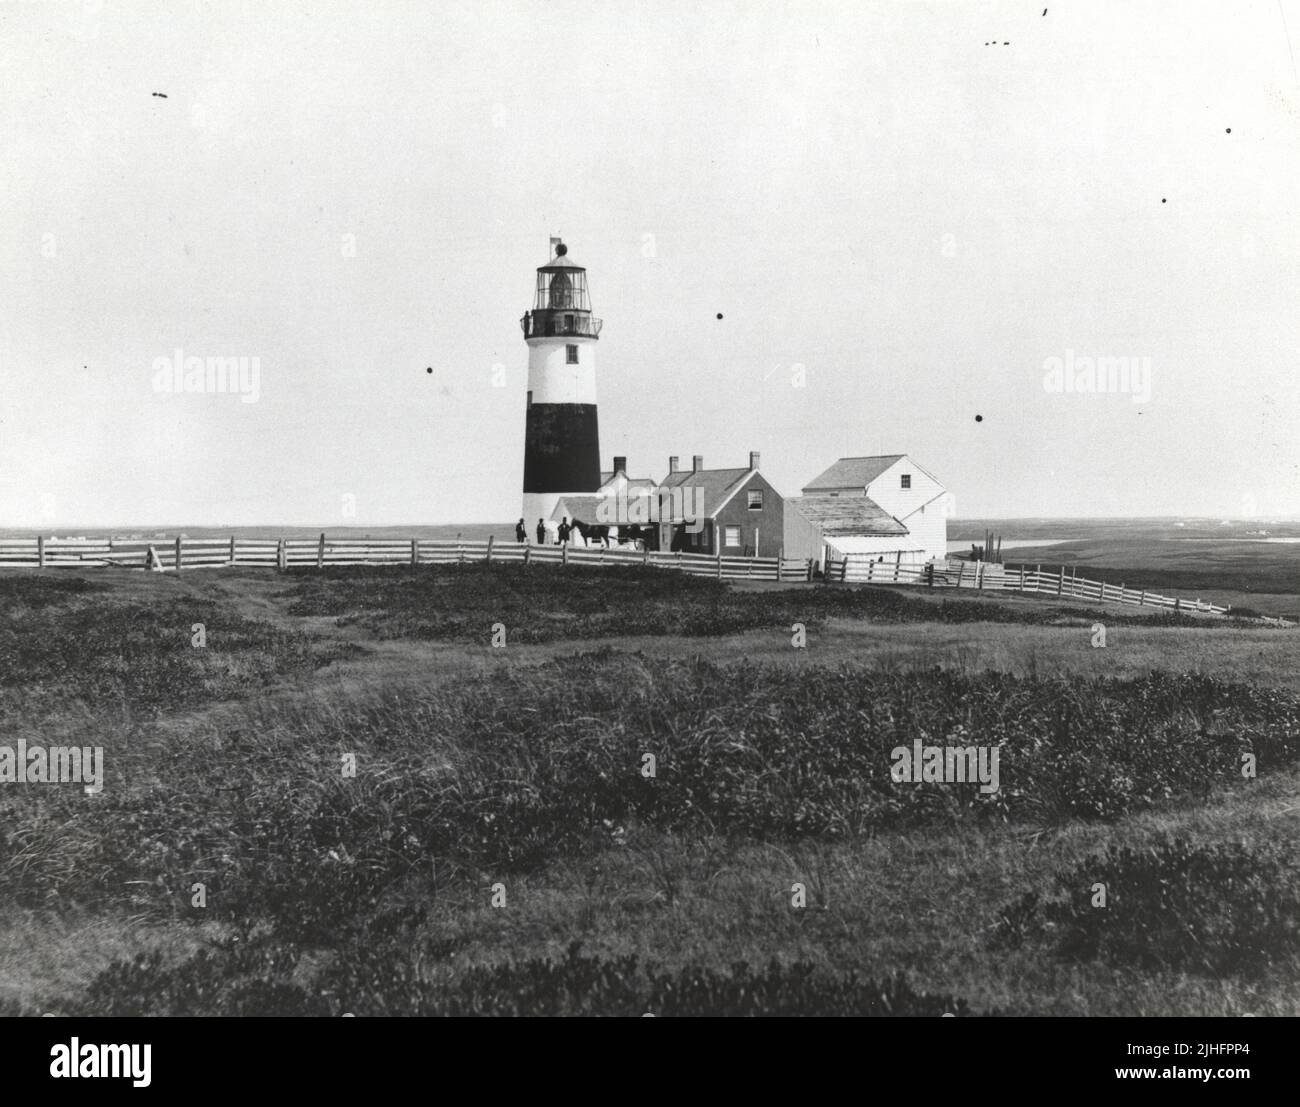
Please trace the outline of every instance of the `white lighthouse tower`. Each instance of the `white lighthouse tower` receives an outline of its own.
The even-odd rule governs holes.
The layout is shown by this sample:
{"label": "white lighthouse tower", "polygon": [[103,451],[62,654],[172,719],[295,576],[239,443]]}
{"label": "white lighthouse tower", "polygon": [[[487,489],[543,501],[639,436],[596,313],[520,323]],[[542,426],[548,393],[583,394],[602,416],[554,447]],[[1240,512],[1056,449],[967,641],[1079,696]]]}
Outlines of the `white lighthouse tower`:
{"label": "white lighthouse tower", "polygon": [[529,536],[534,534],[539,518],[553,535],[558,521],[550,517],[564,494],[594,493],[601,486],[596,398],[595,352],[602,321],[592,317],[585,270],[568,258],[566,246],[561,241],[555,245],[555,257],[538,269],[534,305],[520,320],[529,353],[523,492],[523,516]]}

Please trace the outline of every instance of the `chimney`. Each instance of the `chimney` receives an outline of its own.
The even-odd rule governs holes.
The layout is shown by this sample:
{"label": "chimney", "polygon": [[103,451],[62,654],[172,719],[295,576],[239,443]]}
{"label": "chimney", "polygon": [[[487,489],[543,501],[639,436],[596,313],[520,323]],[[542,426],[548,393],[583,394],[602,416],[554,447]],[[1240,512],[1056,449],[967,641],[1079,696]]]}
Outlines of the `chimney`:
{"label": "chimney", "polygon": [[693,472],[697,473],[703,470],[703,459],[702,455],[693,455]]}
{"label": "chimney", "polygon": [[613,469],[616,474],[620,472],[626,473],[627,464],[627,460],[625,456],[615,456],[613,460]]}
{"label": "chimney", "polygon": [[669,456],[669,473],[672,474],[677,472],[679,467],[679,460],[678,456]]}
{"label": "chimney", "polygon": [[760,456],[759,452],[751,451],[749,455],[749,468],[756,471],[759,467],[760,461]]}

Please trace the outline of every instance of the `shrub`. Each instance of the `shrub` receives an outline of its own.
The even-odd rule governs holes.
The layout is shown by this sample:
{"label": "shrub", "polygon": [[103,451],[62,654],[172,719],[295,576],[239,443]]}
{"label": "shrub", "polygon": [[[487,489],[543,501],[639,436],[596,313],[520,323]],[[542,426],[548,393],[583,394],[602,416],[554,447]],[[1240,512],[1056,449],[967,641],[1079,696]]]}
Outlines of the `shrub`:
{"label": "shrub", "polygon": [[642,566],[594,567],[473,563],[460,566],[384,567],[342,567],[292,570],[291,614],[325,616],[362,625],[381,638],[411,638],[484,644],[492,623],[506,624],[512,643],[521,644],[634,635],[722,636],[759,628],[788,627],[796,620],[813,627],[828,616],[894,623],[902,622],[1059,624],[1063,621],[1085,625],[1102,618],[1110,625],[1203,627],[1224,626],[1228,622],[1171,615],[1147,617],[1027,604],[1008,605],[956,598],[937,603],[885,587],[792,588],[738,593],[725,581]]}
{"label": "shrub", "polygon": [[94,979],[85,997],[68,1013],[95,1016],[187,1015],[294,1016],[351,1014],[366,1016],[724,1016],[966,1016],[973,1013],[964,999],[914,991],[901,973],[883,980],[864,979],[853,972],[837,975],[806,963],[783,965],[774,960],[759,970],[739,961],[727,973],[692,965],[668,971],[630,956],[610,959],[584,956],[576,944],[561,959],[533,959],[429,976],[423,973],[409,948],[361,946],[315,973],[305,972],[297,949],[263,944],[235,950],[205,950],[177,966],[154,954],[113,963]]}
{"label": "shrub", "polygon": [[[1300,870],[1293,859],[1275,850],[1260,850],[1238,844],[1206,846],[1162,839],[1147,849],[1113,848],[1054,878],[1058,896],[1045,899],[1032,891],[1002,911],[994,941],[996,946],[1049,945],[1063,958],[1078,961],[1098,960],[1150,969],[1182,970],[1215,976],[1258,973],[1300,951]],[[1106,906],[1093,906],[1096,884],[1105,885]]]}

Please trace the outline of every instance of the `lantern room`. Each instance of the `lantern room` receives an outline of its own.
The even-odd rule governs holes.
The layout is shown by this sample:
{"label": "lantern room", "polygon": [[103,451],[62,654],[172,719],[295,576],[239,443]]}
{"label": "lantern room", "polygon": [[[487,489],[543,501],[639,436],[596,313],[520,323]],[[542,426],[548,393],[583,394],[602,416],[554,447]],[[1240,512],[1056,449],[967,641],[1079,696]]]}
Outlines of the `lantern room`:
{"label": "lantern room", "polygon": [[567,257],[567,247],[560,242],[555,248],[555,257],[538,269],[533,309],[522,316],[521,325],[526,339],[571,336],[598,338],[602,321],[592,317],[585,270]]}

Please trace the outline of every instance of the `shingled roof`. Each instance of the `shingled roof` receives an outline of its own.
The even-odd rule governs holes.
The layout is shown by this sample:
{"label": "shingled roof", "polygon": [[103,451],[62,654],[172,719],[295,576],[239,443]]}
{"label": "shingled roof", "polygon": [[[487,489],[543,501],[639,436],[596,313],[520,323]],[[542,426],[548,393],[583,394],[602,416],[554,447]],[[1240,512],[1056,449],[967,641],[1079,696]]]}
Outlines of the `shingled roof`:
{"label": "shingled roof", "polygon": [[670,473],[659,486],[664,490],[679,487],[694,489],[699,488],[701,492],[690,492],[692,508],[698,501],[694,498],[703,496],[701,511],[704,518],[712,518],[741,481],[749,476],[752,470],[745,468],[698,470],[680,470]]}
{"label": "shingled roof", "polygon": [[819,527],[824,536],[895,536],[909,534],[909,529],[868,497],[834,498],[816,496],[788,499],[785,504],[793,507],[804,517]]}
{"label": "shingled roof", "polygon": [[852,489],[864,488],[882,473],[905,456],[900,454],[845,458],[841,458],[802,489],[805,494],[819,490]]}
{"label": "shingled roof", "polygon": [[600,522],[597,513],[603,497],[587,494],[562,495],[551,515],[552,521],[560,522],[563,517],[567,517],[570,521],[580,521],[588,525],[596,525]]}

